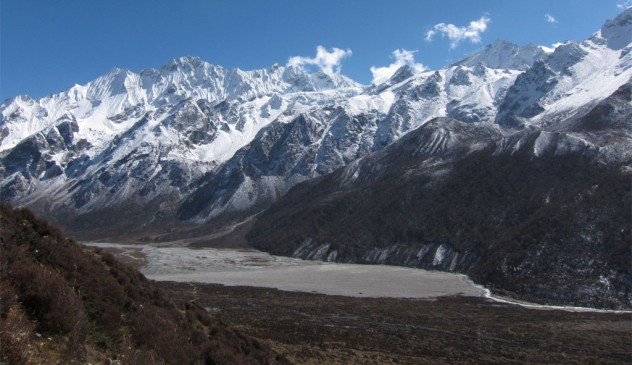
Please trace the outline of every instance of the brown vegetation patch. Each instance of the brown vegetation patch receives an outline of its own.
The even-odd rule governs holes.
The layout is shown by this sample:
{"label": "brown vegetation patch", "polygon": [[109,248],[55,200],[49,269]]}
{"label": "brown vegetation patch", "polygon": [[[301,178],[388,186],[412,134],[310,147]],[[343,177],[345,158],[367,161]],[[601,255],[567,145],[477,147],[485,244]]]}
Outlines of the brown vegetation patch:
{"label": "brown vegetation patch", "polygon": [[359,298],[281,291],[274,289],[171,283],[157,283],[174,295],[193,300],[211,310],[231,325],[269,345],[292,361],[302,364],[386,364],[391,363],[414,364],[493,364],[522,363],[577,364],[581,363],[628,364],[632,361],[632,314],[581,313],[552,310],[534,310],[471,297],[444,297],[434,300],[379,298]]}
{"label": "brown vegetation patch", "polygon": [[111,254],[78,245],[56,228],[35,218],[29,211],[2,205],[0,209],[0,291],[2,300],[1,325],[0,362],[11,364],[34,363],[72,363],[103,362],[109,358],[120,360],[122,364],[234,364],[285,363],[284,359],[276,355],[266,346],[227,327],[217,318],[212,318],[199,306],[171,298],[137,271],[118,262]]}

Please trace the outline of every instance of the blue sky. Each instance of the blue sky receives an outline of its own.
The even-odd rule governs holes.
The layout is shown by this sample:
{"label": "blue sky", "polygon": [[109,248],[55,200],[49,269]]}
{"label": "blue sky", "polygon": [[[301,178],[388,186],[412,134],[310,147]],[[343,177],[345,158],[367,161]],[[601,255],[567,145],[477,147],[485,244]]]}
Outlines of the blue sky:
{"label": "blue sky", "polygon": [[37,97],[64,90],[76,83],[85,84],[116,66],[134,71],[161,66],[174,58],[189,55],[229,68],[238,67],[245,70],[268,67],[275,63],[286,65],[291,57],[300,64],[318,63],[315,58],[318,46],[324,47],[321,60],[340,61],[333,70],[340,68],[342,73],[361,83],[371,83],[373,76],[371,70],[397,63],[393,51],[399,50],[400,61],[408,57],[428,68],[436,69],[455,61],[497,39],[503,39],[519,44],[532,43],[549,46],[556,42],[585,39],[600,28],[604,21],[617,15],[626,6],[632,5],[632,0],[490,0],[486,1],[366,0],[227,0],[135,1],[129,0],[0,0],[0,101],[21,93]]}

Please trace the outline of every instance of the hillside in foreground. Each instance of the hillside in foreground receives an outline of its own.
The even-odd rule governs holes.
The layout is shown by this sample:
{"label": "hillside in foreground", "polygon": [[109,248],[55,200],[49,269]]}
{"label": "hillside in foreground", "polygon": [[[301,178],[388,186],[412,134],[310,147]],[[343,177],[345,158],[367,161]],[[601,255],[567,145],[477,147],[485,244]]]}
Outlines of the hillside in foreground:
{"label": "hillside in foreground", "polygon": [[148,364],[284,364],[286,360],[261,343],[230,328],[218,318],[209,315],[202,306],[192,301],[186,302],[169,297],[151,281],[135,270],[117,261],[111,254],[83,247],[65,236],[60,230],[34,217],[28,210],[12,208],[3,204],[0,209],[0,364],[52,364],[93,363]]}

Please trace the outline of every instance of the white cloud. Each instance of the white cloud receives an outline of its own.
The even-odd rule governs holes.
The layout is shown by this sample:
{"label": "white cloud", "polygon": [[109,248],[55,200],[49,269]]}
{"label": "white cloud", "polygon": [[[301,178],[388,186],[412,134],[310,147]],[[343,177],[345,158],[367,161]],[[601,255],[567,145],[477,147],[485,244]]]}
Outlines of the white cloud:
{"label": "white cloud", "polygon": [[456,48],[461,41],[468,40],[473,43],[479,43],[481,40],[481,33],[485,32],[488,24],[491,20],[489,17],[484,15],[479,19],[470,22],[468,26],[459,27],[453,24],[440,23],[433,26],[433,28],[426,33],[426,41],[432,41],[435,35],[439,34],[450,39],[451,45],[450,43],[451,48]]}
{"label": "white cloud", "polygon": [[558,23],[557,19],[555,17],[548,13],[547,12],[544,16],[547,23],[549,23],[553,24]]}
{"label": "white cloud", "polygon": [[337,48],[333,48],[332,51],[328,51],[324,46],[318,46],[317,49],[316,56],[312,58],[299,56],[289,57],[287,65],[289,66],[302,67],[306,65],[312,65],[318,67],[325,73],[332,75],[340,73],[342,59],[351,56],[352,52],[350,49],[344,50]]}
{"label": "white cloud", "polygon": [[380,84],[386,81],[402,66],[407,65],[411,67],[416,72],[421,72],[427,69],[423,64],[415,63],[414,54],[418,51],[411,51],[403,49],[398,49],[392,52],[392,56],[396,61],[389,66],[379,67],[372,66],[370,69],[373,76],[372,83],[376,85]]}
{"label": "white cloud", "polygon": [[617,4],[617,8],[621,10],[625,10],[632,7],[632,0],[625,0],[624,2]]}

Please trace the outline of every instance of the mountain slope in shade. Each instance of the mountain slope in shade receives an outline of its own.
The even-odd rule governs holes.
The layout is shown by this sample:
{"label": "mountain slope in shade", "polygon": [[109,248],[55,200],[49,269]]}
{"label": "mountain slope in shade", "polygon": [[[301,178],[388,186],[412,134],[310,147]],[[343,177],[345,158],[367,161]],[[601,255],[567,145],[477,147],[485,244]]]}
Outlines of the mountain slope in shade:
{"label": "mountain slope in shade", "polygon": [[[259,217],[248,237],[253,246],[277,254],[332,261],[390,264],[467,273],[476,281],[502,293],[537,302],[629,309],[632,305],[630,230],[631,175],[628,167],[632,160],[607,165],[600,163],[600,147],[568,133],[533,130],[504,138],[493,128],[443,119],[438,119],[421,127],[383,151],[369,155],[331,174],[298,185]],[[452,143],[459,140],[469,140],[474,148]]]}

